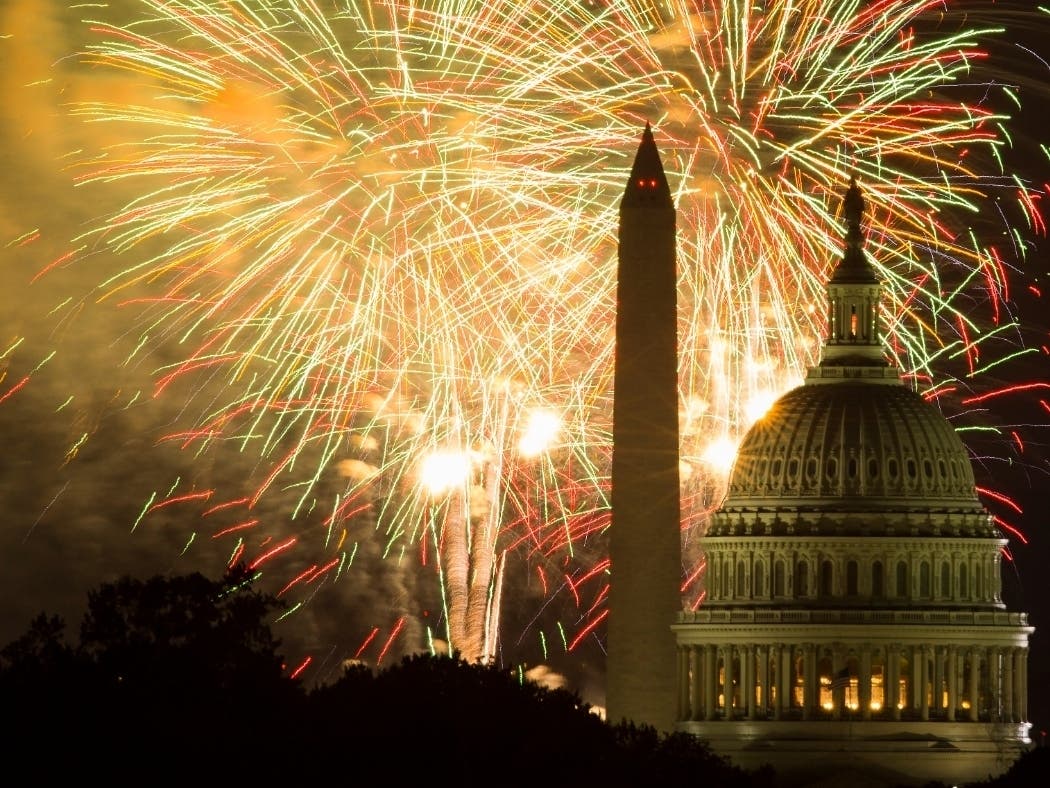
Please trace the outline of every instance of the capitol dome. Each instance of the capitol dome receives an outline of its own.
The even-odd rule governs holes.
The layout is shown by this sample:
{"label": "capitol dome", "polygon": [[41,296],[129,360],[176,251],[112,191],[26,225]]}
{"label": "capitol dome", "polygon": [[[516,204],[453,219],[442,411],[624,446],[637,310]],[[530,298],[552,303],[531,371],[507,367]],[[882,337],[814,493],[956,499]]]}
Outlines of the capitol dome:
{"label": "capitol dome", "polygon": [[854,509],[955,515],[953,532],[981,530],[991,527],[976,493],[973,471],[965,446],[937,407],[903,385],[873,385],[864,382],[821,385],[808,382],[786,393],[748,432],[740,445],[723,504],[710,534],[726,533],[734,514],[773,507],[803,511],[833,510],[837,513]]}
{"label": "capitol dome", "polygon": [[679,645],[677,728],[704,738],[714,750],[749,768],[768,763],[800,780],[836,779],[843,785],[857,769],[876,774],[888,785],[967,781],[976,775],[1000,773],[1030,743],[1026,701],[1028,638],[1032,630],[1024,613],[1007,610],[1002,598],[1001,562],[1008,543],[979,499],[967,448],[938,407],[910,388],[886,358],[880,334],[880,281],[863,248],[863,199],[854,181],[843,199],[846,246],[827,283],[827,330],[821,358],[801,385],[782,395],[742,439],[724,497],[700,541],[704,557],[704,593],[699,605],[682,612],[673,628]]}
{"label": "capitol dome", "polygon": [[[784,395],[749,429],[738,450],[724,501],[712,519],[708,536],[777,534],[801,532],[826,535],[933,534],[997,537],[991,518],[977,497],[972,467],[966,447],[938,407],[904,385],[896,369],[885,360],[879,330],[878,308],[880,283],[863,250],[860,224],[863,202],[855,183],[843,203],[851,224],[846,252],[828,281],[829,331],[821,363],[810,370],[804,383]],[[776,510],[777,517],[761,515]]]}

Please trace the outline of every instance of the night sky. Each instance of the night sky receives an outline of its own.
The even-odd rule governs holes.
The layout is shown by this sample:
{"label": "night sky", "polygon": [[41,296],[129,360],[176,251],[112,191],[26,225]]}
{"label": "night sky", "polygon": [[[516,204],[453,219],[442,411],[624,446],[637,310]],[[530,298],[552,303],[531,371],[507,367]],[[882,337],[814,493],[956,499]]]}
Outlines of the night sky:
{"label": "night sky", "polygon": [[[264,466],[250,452],[210,451],[197,455],[159,437],[179,430],[191,414],[176,385],[155,398],[157,370],[183,356],[175,336],[128,362],[141,336],[140,312],[121,306],[148,292],[148,285],[102,299],[101,281],[113,268],[95,252],[65,256],[84,243],[74,240],[134,196],[135,183],[77,186],[77,160],[122,143],[119,126],[91,124],[69,114],[69,106],[123,95],[130,105],[142,98],[134,81],[82,63],[77,56],[93,34],[79,19],[85,13],[48,0],[0,0],[0,312],[0,433],[5,446],[0,465],[0,599],[0,644],[19,636],[37,612],[58,613],[75,628],[88,590],[119,577],[199,571],[217,577],[229,556],[227,547],[209,544],[202,526],[186,523],[184,508],[139,518],[151,495],[164,495],[178,479],[178,490],[222,488],[227,497],[249,495]],[[1043,288],[1050,287],[1050,243],[1021,228],[1033,245],[1023,270],[1014,271],[1010,293],[1022,327],[1005,342],[1037,350],[1000,365],[982,383],[990,389],[1016,382],[1035,384],[1030,390],[980,403],[997,432],[967,436],[981,484],[1011,496],[1023,511],[988,503],[1027,539],[1013,538],[1003,570],[1006,600],[1011,608],[1027,610],[1036,629],[1029,664],[1030,716],[1037,730],[1050,728],[1050,622],[1045,574],[1050,551],[1046,520],[1050,513],[1050,413],[1039,400],[1050,400],[1048,353],[1050,310]],[[358,581],[327,592],[277,628],[291,664],[311,656],[321,679],[376,627],[379,641],[390,635],[392,622],[409,612],[398,643],[408,651],[425,641],[423,629],[437,608],[430,576],[417,570],[414,559],[390,560],[380,543],[363,546],[355,560]],[[1039,145],[1050,143],[1044,120],[1050,97],[1050,70],[1037,56],[1041,29],[1050,32],[1050,16],[1035,13],[1003,13],[1015,31],[995,54],[994,79],[1016,84],[1022,104],[1009,128],[1016,147],[1007,153],[1007,167],[1035,186],[1050,183],[1050,167]],[[596,688],[595,658],[564,656],[552,669],[571,675],[586,697]],[[267,109],[242,97],[231,99],[223,110],[251,119]],[[267,495],[258,514],[278,518],[296,496]],[[138,3],[124,0],[111,6],[131,19]]]}

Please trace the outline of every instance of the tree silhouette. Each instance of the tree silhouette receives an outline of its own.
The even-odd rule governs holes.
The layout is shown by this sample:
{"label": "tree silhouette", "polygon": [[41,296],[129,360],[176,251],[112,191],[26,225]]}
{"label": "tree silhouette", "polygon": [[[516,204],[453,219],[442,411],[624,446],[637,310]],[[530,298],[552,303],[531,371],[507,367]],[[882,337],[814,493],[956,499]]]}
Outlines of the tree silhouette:
{"label": "tree silhouette", "polygon": [[691,735],[662,736],[648,727],[609,726],[572,691],[546,688],[500,666],[465,662],[457,656],[414,655],[380,671],[353,664],[335,681],[308,691],[286,675],[269,623],[283,607],[278,599],[252,591],[250,577],[239,568],[217,582],[197,575],[118,580],[89,593],[77,645],[67,644],[62,620],[42,614],[33,620],[25,634],[0,650],[0,704],[7,733],[2,740],[6,772],[34,785],[97,777],[110,785],[168,785],[233,780],[297,786],[344,776],[352,782],[400,785],[436,782],[489,782],[503,786],[603,784],[661,786],[698,782],[729,787],[770,785],[767,775],[746,773],[726,763]]}
{"label": "tree silhouette", "polygon": [[[143,764],[168,764],[154,780],[194,774],[220,759],[240,758],[264,731],[276,731],[279,715],[295,715],[305,695],[297,683],[286,677],[268,621],[283,605],[277,599],[252,592],[249,575],[238,568],[217,582],[198,574],[137,580],[126,577],[90,592],[77,646],[66,644],[62,620],[42,614],[33,620],[27,633],[0,651],[0,705],[8,718],[7,763],[25,758],[38,780],[81,772],[104,774],[114,782],[141,782]],[[51,743],[58,758],[33,758],[43,743]]]}

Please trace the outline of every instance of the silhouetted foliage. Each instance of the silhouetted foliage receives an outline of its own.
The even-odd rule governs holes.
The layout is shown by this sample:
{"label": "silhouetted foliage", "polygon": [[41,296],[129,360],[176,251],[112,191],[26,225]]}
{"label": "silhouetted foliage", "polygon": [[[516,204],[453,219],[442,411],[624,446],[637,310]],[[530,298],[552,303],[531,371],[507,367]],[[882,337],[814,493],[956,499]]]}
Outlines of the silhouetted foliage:
{"label": "silhouetted foliage", "polygon": [[184,687],[195,686],[222,694],[244,692],[268,683],[277,686],[282,680],[283,662],[276,652],[279,645],[265,621],[284,606],[275,599],[251,591],[248,576],[238,568],[217,583],[197,574],[170,578],[155,577],[145,581],[124,578],[88,594],[88,608],[80,629],[80,646],[114,685],[131,686],[162,695],[183,693]]}
{"label": "silhouetted foliage", "polygon": [[614,775],[622,785],[687,785],[697,780],[697,775],[703,775],[703,784],[725,788],[742,788],[774,785],[773,772],[767,769],[752,772],[741,769],[712,751],[707,743],[687,733],[660,734],[651,726],[638,726],[632,723],[620,722],[614,729],[619,761]]}
{"label": "silhouetted foliage", "polygon": [[198,575],[119,580],[90,593],[77,645],[65,642],[63,621],[42,614],[32,621],[26,633],[0,651],[0,708],[6,716],[3,752],[7,773],[31,775],[31,784],[48,784],[70,778],[100,778],[110,785],[211,783],[231,779],[299,785],[340,777],[357,784],[405,785],[452,781],[506,786],[603,784],[661,786],[704,783],[732,788],[769,785],[766,775],[745,773],[713,754],[704,743],[683,733],[664,737],[651,728],[628,725],[609,726],[572,691],[547,688],[498,667],[466,663],[457,657],[417,655],[379,671],[352,664],[337,681],[308,691],[287,676],[268,622],[284,606],[275,598],[252,591],[249,577],[239,569],[216,583]]}
{"label": "silhouetted foliage", "polygon": [[63,621],[42,614],[33,620],[27,633],[0,651],[0,707],[8,717],[7,762],[30,756],[41,742],[50,742],[59,758],[34,759],[33,772],[40,781],[81,771],[96,772],[118,782],[142,780],[138,763],[168,763],[161,777],[187,773],[217,757],[226,757],[277,721],[277,714],[292,714],[305,693],[285,676],[278,646],[266,622],[283,604],[251,590],[248,576],[238,568],[218,582],[200,576],[156,577],[141,582],[127,577],[90,592],[77,646],[65,642]]}
{"label": "silhouetted foliage", "polygon": [[496,783],[514,785],[541,781],[589,779],[609,761],[615,745],[610,728],[575,695],[562,689],[548,689],[496,667],[467,663],[453,657],[416,655],[375,674],[361,668],[351,668],[339,681],[311,693],[311,713],[333,719],[340,715],[344,721],[338,728],[338,737],[346,737],[342,745],[375,759],[357,764],[374,772],[385,772],[399,781],[434,780],[444,772],[469,769],[472,774],[497,774]]}
{"label": "silhouetted foliage", "polygon": [[1042,747],[1037,747],[1026,752],[1004,773],[998,777],[979,782],[967,783],[967,788],[1028,788],[1032,786],[1043,786],[1050,785],[1050,748]]}

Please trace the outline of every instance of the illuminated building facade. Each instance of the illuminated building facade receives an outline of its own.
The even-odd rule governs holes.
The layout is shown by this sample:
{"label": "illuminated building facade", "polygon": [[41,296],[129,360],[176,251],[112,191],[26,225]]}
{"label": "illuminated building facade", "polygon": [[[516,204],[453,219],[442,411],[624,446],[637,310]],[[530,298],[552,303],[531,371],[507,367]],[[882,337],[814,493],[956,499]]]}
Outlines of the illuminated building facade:
{"label": "illuminated building facade", "polygon": [[853,771],[886,784],[975,781],[1004,771],[1029,744],[1026,702],[1029,627],[1025,613],[1008,611],[1001,598],[1000,557],[1006,542],[977,496],[967,450],[939,409],[906,386],[884,357],[878,312],[881,284],[864,251],[863,198],[854,181],[842,201],[847,234],[844,254],[827,283],[828,329],[821,359],[801,385],[785,394],[742,440],[724,499],[702,541],[707,563],[706,598],[698,610],[682,612],[673,628],[677,641],[677,728],[707,739],[714,750],[749,768],[768,763],[804,785]]}

